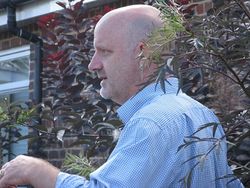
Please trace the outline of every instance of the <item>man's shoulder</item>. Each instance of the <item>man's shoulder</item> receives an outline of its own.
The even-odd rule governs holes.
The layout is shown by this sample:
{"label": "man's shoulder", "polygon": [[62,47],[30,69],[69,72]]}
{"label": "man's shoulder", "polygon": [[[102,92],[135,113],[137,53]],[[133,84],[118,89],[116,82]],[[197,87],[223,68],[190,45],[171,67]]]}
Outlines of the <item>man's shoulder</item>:
{"label": "man's shoulder", "polygon": [[152,100],[135,113],[131,119],[146,119],[154,122],[158,124],[162,127],[166,129],[166,126],[170,126],[175,125],[174,127],[181,125],[182,126],[187,123],[187,119],[192,119],[199,124],[198,118],[199,119],[204,122],[209,121],[214,121],[215,117],[212,111],[206,107],[185,94],[181,93],[177,95],[175,94],[168,94],[159,96]]}
{"label": "man's shoulder", "polygon": [[146,104],[134,115],[138,116],[142,115],[146,115],[150,117],[156,117],[162,115],[164,115],[164,117],[173,116],[178,116],[190,110],[190,109],[205,108],[204,106],[199,103],[188,96],[182,93],[178,94],[166,94],[160,95],[156,97],[148,103],[144,103]]}
{"label": "man's shoulder", "polygon": [[165,94],[167,95],[163,95],[156,97],[148,103],[147,103],[135,113],[131,119],[138,119],[138,118],[151,120],[155,122],[164,123],[168,122],[169,123],[176,120],[181,118],[185,112],[186,111],[190,109],[191,102],[190,100],[187,104],[187,100],[185,105],[181,100],[182,96],[178,96],[175,94]]}

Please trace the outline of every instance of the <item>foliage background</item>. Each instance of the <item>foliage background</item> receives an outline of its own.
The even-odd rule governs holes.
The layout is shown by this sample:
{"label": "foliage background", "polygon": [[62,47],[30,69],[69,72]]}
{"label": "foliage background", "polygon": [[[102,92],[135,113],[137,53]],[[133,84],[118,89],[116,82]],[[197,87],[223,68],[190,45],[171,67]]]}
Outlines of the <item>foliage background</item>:
{"label": "foliage background", "polygon": [[[43,139],[45,145],[52,141],[60,140],[61,141],[68,137],[75,137],[75,142],[70,146],[84,144],[87,158],[95,156],[99,153],[106,152],[114,142],[115,137],[113,136],[116,132],[121,123],[116,117],[114,111],[117,105],[107,100],[102,99],[98,94],[99,88],[99,81],[96,75],[90,72],[87,67],[93,53],[93,28],[100,15],[98,15],[90,19],[88,11],[83,7],[83,1],[73,2],[69,1],[67,4],[62,2],[57,2],[64,10],[60,12],[43,17],[39,21],[39,25],[42,31],[44,43],[44,59],[43,63],[44,69],[43,75],[44,87],[44,100],[40,115],[43,122],[41,127],[44,131],[44,135],[46,139]],[[104,8],[104,12],[109,10]],[[51,135],[48,141],[48,135]]]}

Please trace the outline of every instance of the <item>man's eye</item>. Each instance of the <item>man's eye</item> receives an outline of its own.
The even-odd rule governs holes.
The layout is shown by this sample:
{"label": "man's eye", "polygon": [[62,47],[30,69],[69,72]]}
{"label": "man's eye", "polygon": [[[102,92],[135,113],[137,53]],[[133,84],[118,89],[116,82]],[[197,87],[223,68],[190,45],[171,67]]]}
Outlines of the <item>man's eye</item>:
{"label": "man's eye", "polygon": [[111,52],[108,50],[102,49],[100,50],[103,55],[107,55]]}

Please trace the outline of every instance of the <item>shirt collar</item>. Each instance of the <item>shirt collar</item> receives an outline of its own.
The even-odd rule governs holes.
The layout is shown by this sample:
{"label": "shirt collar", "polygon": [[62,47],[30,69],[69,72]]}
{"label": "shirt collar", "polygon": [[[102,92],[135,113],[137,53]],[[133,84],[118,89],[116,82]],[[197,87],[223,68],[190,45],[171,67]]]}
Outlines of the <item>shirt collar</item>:
{"label": "shirt collar", "polygon": [[[124,124],[126,124],[134,114],[146,104],[150,103],[150,101],[156,96],[165,94],[160,85],[160,84],[153,83],[147,86],[135,95],[125,102],[122,106],[118,108],[117,112],[120,118]],[[177,78],[168,78],[166,82],[165,80],[165,93],[168,94],[174,93],[177,94],[179,86],[178,88],[178,85],[179,83]]]}

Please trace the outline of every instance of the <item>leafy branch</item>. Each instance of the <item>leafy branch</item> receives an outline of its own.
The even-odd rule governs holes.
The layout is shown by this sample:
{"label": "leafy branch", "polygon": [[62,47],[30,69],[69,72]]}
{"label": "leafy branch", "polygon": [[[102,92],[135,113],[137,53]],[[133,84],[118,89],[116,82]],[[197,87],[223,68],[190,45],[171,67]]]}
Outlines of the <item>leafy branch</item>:
{"label": "leafy branch", "polygon": [[69,173],[76,174],[87,178],[88,179],[91,172],[92,172],[96,169],[88,159],[81,154],[78,156],[68,153],[67,153],[62,166],[61,170],[66,172]]}

